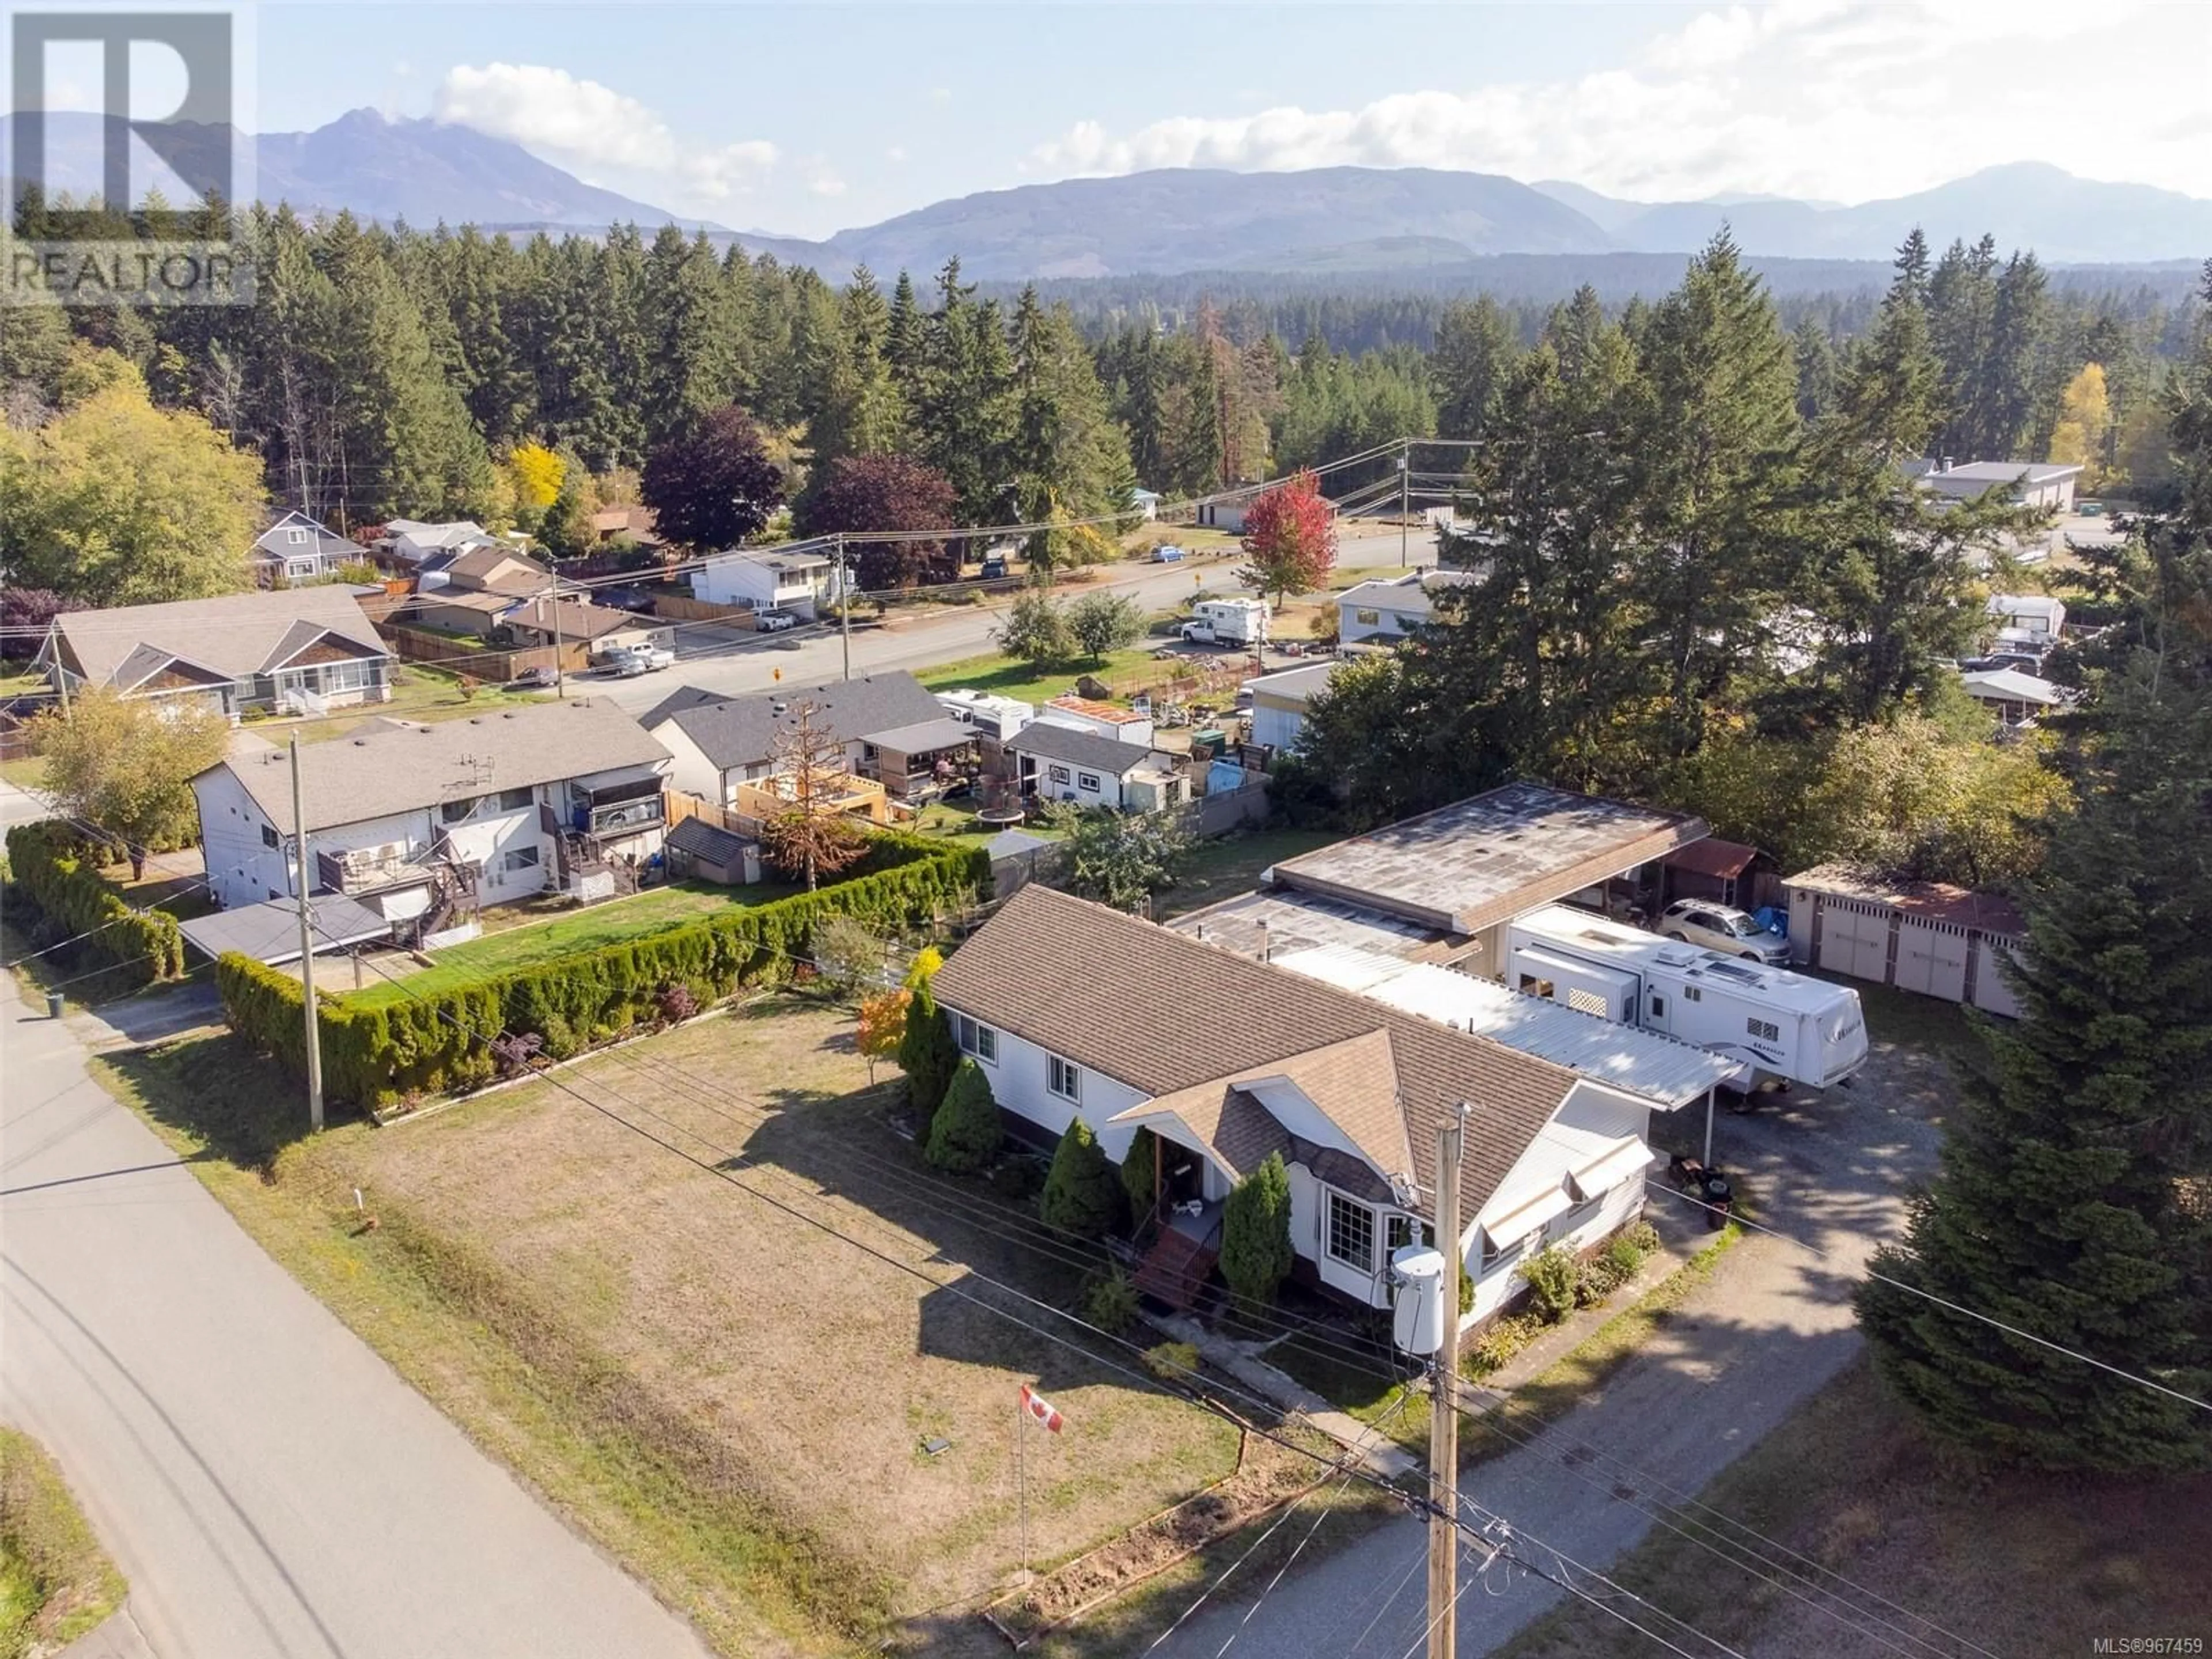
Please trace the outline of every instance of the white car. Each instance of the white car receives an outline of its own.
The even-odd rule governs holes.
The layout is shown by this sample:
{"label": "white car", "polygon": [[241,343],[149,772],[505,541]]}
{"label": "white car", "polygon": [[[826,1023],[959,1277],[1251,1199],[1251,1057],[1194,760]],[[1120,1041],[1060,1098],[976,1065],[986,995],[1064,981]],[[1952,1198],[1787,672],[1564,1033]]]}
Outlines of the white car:
{"label": "white car", "polygon": [[795,614],[772,610],[758,612],[756,617],[756,625],[758,631],[772,633],[790,630],[797,626],[798,619]]}
{"label": "white car", "polygon": [[1731,956],[1753,959],[1773,966],[1786,966],[1791,957],[1789,942],[1784,935],[1761,928],[1751,915],[1734,907],[1698,900],[1680,900],[1666,908],[1656,928],[1668,939],[1686,942]]}

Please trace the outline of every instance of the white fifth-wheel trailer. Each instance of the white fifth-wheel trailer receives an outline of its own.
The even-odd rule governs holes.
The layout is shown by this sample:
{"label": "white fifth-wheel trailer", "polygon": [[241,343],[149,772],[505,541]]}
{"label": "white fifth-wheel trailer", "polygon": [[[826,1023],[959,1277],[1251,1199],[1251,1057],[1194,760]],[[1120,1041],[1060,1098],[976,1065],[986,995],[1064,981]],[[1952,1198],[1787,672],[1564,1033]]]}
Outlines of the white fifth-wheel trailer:
{"label": "white fifth-wheel trailer", "polygon": [[1622,1024],[1635,1025],[1704,1047],[1741,1062],[1735,1086],[1749,1089],[1768,1076],[1822,1089],[1850,1077],[1864,1062],[1868,1044],[1859,998],[1851,988],[1668,939],[1579,910],[1553,904],[1526,915],[1509,924],[1505,982],[1526,993],[1540,995]]}

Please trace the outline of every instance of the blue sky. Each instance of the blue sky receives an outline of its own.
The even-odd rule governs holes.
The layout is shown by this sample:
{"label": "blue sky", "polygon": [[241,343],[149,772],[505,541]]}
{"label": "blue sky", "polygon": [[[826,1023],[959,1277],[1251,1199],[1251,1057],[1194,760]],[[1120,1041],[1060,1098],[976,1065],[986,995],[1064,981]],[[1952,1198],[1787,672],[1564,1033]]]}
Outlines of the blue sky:
{"label": "blue sky", "polygon": [[258,128],[311,128],[362,105],[409,117],[434,115],[511,137],[592,182],[732,226],[817,236],[966,191],[1154,166],[1435,165],[1571,179],[1646,200],[1765,190],[1850,201],[1902,193],[1996,162],[2028,158],[2212,197],[2212,6],[1969,0],[1780,0],[1764,5],[707,4],[265,3],[258,8]]}

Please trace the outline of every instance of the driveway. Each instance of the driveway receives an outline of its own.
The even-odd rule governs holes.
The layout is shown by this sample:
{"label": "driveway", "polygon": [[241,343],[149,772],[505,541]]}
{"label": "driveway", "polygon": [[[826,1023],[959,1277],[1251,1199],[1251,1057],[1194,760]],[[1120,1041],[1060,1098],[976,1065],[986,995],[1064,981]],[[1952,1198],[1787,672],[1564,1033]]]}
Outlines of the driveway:
{"label": "driveway", "polygon": [[476,1659],[494,1655],[524,1659],[706,1659],[693,1632],[541,1506],[264,1255],[162,1142],[88,1076],[76,1026],[31,1014],[10,975],[0,975],[0,1412],[52,1450],[132,1588],[126,1612],[159,1659]]}
{"label": "driveway", "polygon": [[[1717,1124],[1717,1159],[1745,1175],[1763,1221],[1832,1253],[1824,1260],[1755,1231],[1728,1253],[1647,1347],[1547,1435],[1473,1470],[1462,1483],[1464,1498],[1513,1524],[1528,1556],[1551,1567],[1547,1548],[1601,1571],[1653,1526],[1645,1510],[1682,1500],[1774,1427],[1840,1370],[1859,1346],[1848,1299],[1858,1265],[1900,1224],[1908,1189],[1933,1166],[1948,1073],[1926,1054],[1878,1042],[1864,1073],[1826,1097],[1796,1092]],[[1237,1642],[1239,1651],[1324,1659],[1404,1654],[1424,1639],[1424,1526],[1404,1517],[1306,1568],[1266,1595]],[[1456,1651],[1465,1659],[1490,1652],[1552,1606],[1564,1592],[1529,1574],[1494,1568],[1480,1585],[1463,1564]],[[1248,1605],[1209,1603],[1161,1651],[1212,1659],[1249,1612]],[[1693,1109],[1674,1133],[1656,1127],[1654,1138],[1694,1148],[1703,1115]],[[1653,1206],[1678,1202],[1654,1189]]]}

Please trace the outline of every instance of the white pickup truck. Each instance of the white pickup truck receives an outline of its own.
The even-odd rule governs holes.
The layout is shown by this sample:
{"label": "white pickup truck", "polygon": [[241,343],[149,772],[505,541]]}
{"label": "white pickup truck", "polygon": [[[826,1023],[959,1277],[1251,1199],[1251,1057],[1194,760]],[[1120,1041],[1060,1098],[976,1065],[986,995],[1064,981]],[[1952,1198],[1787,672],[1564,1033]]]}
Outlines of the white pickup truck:
{"label": "white pickup truck", "polygon": [[1265,600],[1252,599],[1201,600],[1194,608],[1194,619],[1182,624],[1178,633],[1186,642],[1208,644],[1258,645],[1267,641],[1270,611]]}
{"label": "white pickup truck", "polygon": [[594,653],[595,659],[600,666],[621,678],[629,678],[672,667],[677,658],[669,647],[647,642],[617,645]]}

